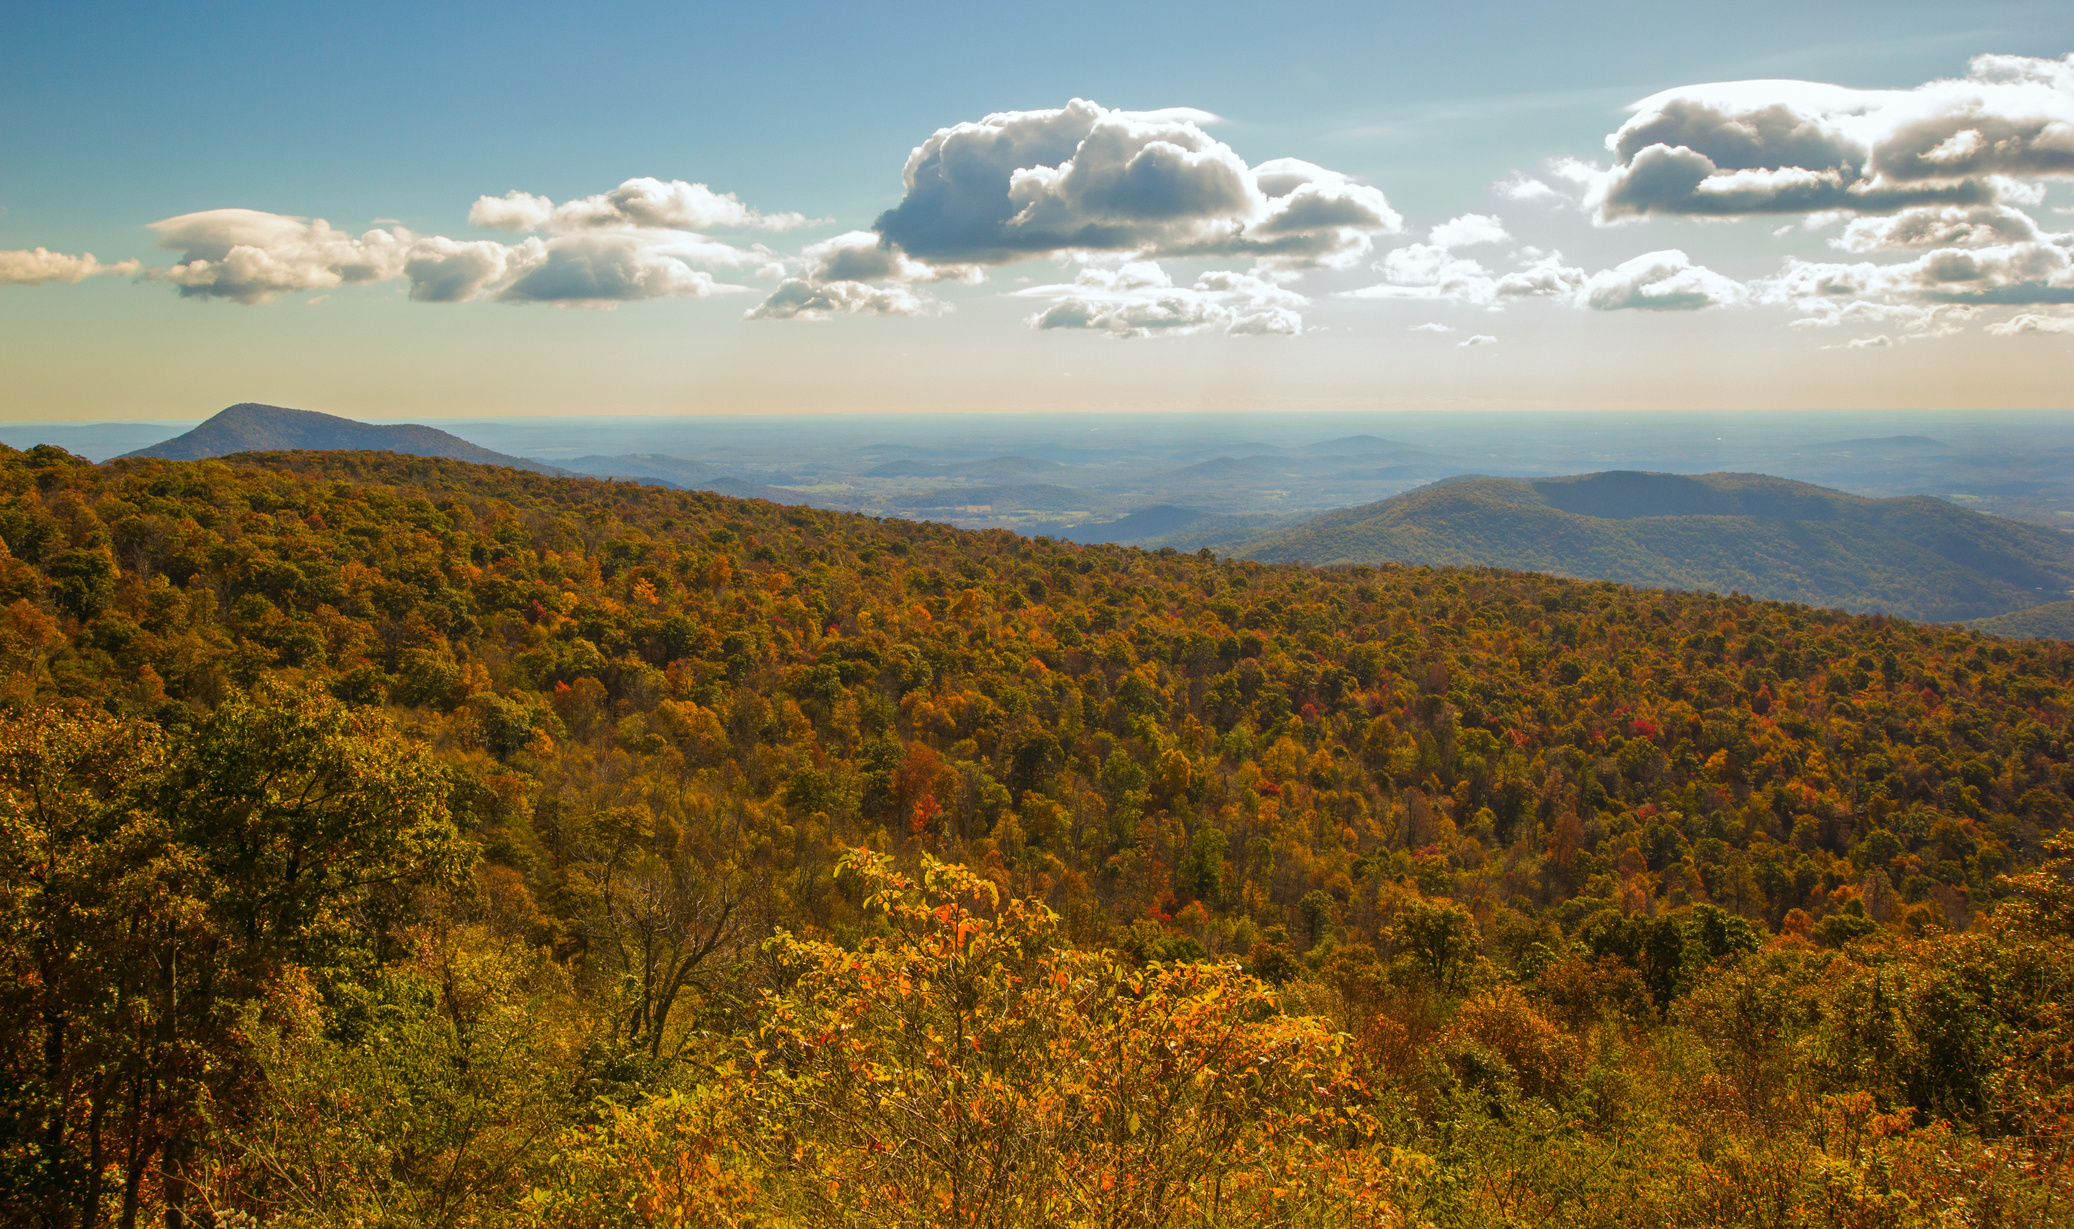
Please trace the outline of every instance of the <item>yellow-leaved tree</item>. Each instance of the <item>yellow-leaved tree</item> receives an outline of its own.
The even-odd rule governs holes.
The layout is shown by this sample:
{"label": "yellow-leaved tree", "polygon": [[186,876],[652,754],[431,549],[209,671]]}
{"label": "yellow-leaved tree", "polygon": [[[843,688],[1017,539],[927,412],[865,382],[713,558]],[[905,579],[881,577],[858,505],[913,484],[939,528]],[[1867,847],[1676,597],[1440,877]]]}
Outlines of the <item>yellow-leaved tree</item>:
{"label": "yellow-leaved tree", "polygon": [[1230,966],[1197,962],[1134,968],[1111,954],[1073,949],[1044,905],[1000,897],[994,883],[960,867],[925,860],[918,880],[896,872],[885,856],[855,850],[844,866],[865,880],[884,927],[855,948],[782,934],[772,949],[792,975],[790,988],[772,995],[757,1042],[692,1094],[659,1100],[580,1137],[532,1208],[557,1224],[1074,1225],[1139,1226],[1411,1223],[1427,1160],[1382,1145],[1339,1038],[1312,1019],[1283,1014],[1270,987]]}

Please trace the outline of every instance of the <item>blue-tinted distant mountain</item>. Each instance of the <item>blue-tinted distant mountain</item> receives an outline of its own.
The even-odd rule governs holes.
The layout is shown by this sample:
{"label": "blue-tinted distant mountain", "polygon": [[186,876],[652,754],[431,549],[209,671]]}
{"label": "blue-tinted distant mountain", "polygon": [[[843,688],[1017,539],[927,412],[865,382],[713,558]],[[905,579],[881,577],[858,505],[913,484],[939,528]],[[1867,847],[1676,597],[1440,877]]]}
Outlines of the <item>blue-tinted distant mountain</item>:
{"label": "blue-tinted distant mountain", "polygon": [[1299,472],[1298,463],[1288,458],[1273,456],[1254,455],[1241,457],[1219,457],[1193,464],[1161,476],[1161,481],[1169,483],[1188,481],[1254,481],[1287,477]]}
{"label": "blue-tinted distant mountain", "polygon": [[1109,507],[1111,500],[1107,497],[1095,492],[1053,484],[1008,484],[1004,485],[961,487],[938,489],[892,502],[921,511],[987,506],[1051,512],[1090,511]]}
{"label": "blue-tinted distant mountain", "polygon": [[1339,455],[1382,452],[1423,451],[1410,444],[1380,438],[1370,435],[1353,435],[1308,445],[1300,450],[1305,453]]}
{"label": "blue-tinted distant mountain", "polygon": [[1128,545],[1159,545],[1180,538],[1217,539],[1241,532],[1249,525],[1246,519],[1200,509],[1168,505],[1157,505],[1137,510],[1114,521],[1065,527],[1051,531],[1051,535],[1082,544],[1109,543]]}
{"label": "blue-tinted distant mountain", "polygon": [[1919,435],[1895,435],[1883,437],[1848,439],[1822,445],[1822,450],[1855,450],[1916,452],[1946,450],[1952,447],[1941,440]]}
{"label": "blue-tinted distant mountain", "polygon": [[483,448],[443,431],[420,425],[376,425],[317,412],[243,402],[223,410],[186,433],[169,440],[122,455],[126,457],[197,460],[239,453],[306,450],[327,451],[384,451],[516,468],[550,475],[567,475],[567,470]]}
{"label": "blue-tinted distant mountain", "polygon": [[[809,502],[799,494],[768,483],[758,483],[705,463],[658,454],[631,454],[622,456],[587,456],[567,462],[568,469],[589,476],[628,479],[650,485],[660,485],[676,489],[709,491],[744,498],[764,499],[773,502],[795,504]],[[775,474],[766,476],[786,481],[790,475]]]}
{"label": "blue-tinted distant mountain", "polygon": [[1242,553],[1269,562],[1485,565],[1656,587],[1739,591],[1761,597],[1940,621],[1972,619],[2036,606],[2074,591],[2074,535],[1976,513],[1932,497],[1865,498],[1786,479],[1747,474],[1670,475],[1628,471],[1539,480],[1471,476],[1447,480],[1374,504],[1324,514],[1250,544]]}
{"label": "blue-tinted distant mountain", "polygon": [[56,445],[73,454],[97,462],[165,441],[179,432],[174,424],[142,422],[132,423],[0,423],[0,443],[22,450],[41,444]]}
{"label": "blue-tinted distant mountain", "polygon": [[585,475],[659,480],[674,487],[690,487],[695,484],[729,476],[723,469],[701,462],[658,454],[629,454],[618,456],[584,456],[563,463],[565,468]]}
{"label": "blue-tinted distant mountain", "polygon": [[687,484],[687,489],[702,490],[744,499],[760,499],[775,503],[791,505],[802,505],[812,502],[799,493],[781,488],[749,482],[739,478],[724,476],[693,484]]}
{"label": "blue-tinted distant mountain", "polygon": [[932,477],[937,478],[967,478],[979,481],[996,482],[1012,481],[1030,476],[1057,472],[1065,467],[1055,462],[1019,456],[1004,456],[969,462],[940,463],[912,460],[890,461],[863,471],[862,477],[880,478]]}

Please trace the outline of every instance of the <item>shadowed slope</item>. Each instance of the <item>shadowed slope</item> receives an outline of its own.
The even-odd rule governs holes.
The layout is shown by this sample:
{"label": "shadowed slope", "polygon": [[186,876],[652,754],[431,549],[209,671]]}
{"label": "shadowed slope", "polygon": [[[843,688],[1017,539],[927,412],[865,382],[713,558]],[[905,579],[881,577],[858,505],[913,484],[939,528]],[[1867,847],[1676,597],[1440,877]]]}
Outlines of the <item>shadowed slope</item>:
{"label": "shadowed slope", "polygon": [[1623,471],[1544,480],[1520,480],[1473,476],[1445,481],[1375,504],[1324,514],[1256,544],[1247,554],[1263,561],[1488,565],[1659,587],[1742,591],[1756,596],[1934,620],[1962,620],[2024,609],[2074,589],[2074,540],[2062,533],[1975,513],[1926,496],[1873,500],[1789,480],[1747,474],[1671,475]]}

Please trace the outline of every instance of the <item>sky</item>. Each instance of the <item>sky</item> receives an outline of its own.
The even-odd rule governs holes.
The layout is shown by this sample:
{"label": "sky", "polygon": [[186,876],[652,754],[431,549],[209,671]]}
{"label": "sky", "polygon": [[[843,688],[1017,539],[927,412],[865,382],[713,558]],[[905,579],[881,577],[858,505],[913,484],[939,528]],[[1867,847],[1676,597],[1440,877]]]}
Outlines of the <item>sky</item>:
{"label": "sky", "polygon": [[249,400],[365,417],[902,412],[2068,408],[2074,376],[2074,6],[2058,3],[1419,4],[677,5],[62,5],[16,0],[0,9],[0,421],[191,419]]}

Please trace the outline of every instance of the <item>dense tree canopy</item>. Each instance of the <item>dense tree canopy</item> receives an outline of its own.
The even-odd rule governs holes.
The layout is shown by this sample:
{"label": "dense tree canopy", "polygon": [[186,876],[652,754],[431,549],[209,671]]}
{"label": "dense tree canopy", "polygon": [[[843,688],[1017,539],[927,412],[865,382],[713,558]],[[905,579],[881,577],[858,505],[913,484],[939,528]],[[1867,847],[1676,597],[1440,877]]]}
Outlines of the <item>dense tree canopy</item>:
{"label": "dense tree canopy", "polygon": [[[0,657],[6,660],[6,1171],[24,1223],[241,1210],[320,1223],[478,1223],[499,1217],[667,1223],[659,1199],[863,1224],[888,1189],[938,1223],[1201,1223],[1362,1213],[1478,1223],[1784,1223],[1749,1200],[1783,1199],[1810,1223],[1855,1223],[1835,1201],[1969,1199],[2009,1216],[2065,1195],[2052,1150],[2067,1074],[2053,875],[2036,871],[2069,814],[2069,647],[1747,599],[1466,569],[1272,566],[1066,543],[385,454],[265,454],[218,462],[86,462],[46,447],[0,455]],[[1004,1141],[1111,1180],[1088,1196],[1022,1162],[1013,1177],[945,1167],[946,1143],[896,1149],[818,1040],[843,1011],[887,1089],[983,1114]],[[1256,1046],[1331,1077],[1292,1101],[1266,1058],[1248,1102],[1211,1085],[1125,1090],[1158,1048],[1212,1066]],[[1100,1106],[1121,1096],[1199,1107],[1127,1147]],[[950,911],[1018,939],[993,973],[965,967],[967,937],[923,934]],[[1103,1045],[1120,1057],[1069,1107],[1072,1066]],[[1212,1043],[1202,1013],[1216,1000],[1262,1032]],[[1001,1008],[959,1053],[949,1022],[982,1000]],[[913,894],[925,863],[958,886],[924,908]]]}

